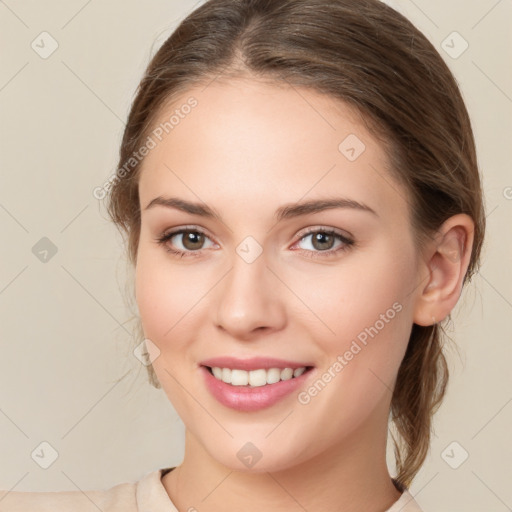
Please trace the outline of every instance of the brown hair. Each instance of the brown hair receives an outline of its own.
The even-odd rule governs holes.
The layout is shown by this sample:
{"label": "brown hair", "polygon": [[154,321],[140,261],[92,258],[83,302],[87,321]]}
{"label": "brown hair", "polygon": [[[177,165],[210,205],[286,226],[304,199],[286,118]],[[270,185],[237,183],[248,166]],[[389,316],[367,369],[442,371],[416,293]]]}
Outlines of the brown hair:
{"label": "brown hair", "polygon": [[[113,221],[128,237],[128,252],[131,264],[135,265],[140,231],[140,209],[138,193],[140,162],[131,158],[143,144],[163,106],[192,86],[212,80],[218,75],[255,77],[312,89],[349,104],[359,112],[387,147],[392,175],[407,187],[413,231],[419,248],[450,217],[459,213],[467,213],[475,223],[472,253],[464,285],[478,269],[485,227],[485,217],[474,140],[469,117],[456,81],[446,64],[426,37],[399,13],[377,0],[210,0],[199,7],[182,22],[153,57],[140,84],[129,115],[120,150],[120,164],[108,198],[108,213]],[[399,370],[391,402],[391,416],[399,438],[393,437],[397,474],[395,480],[400,487],[409,487],[429,451],[432,419],[444,396],[448,380],[448,367],[443,351],[443,339],[440,324],[428,326],[413,325],[407,350]],[[160,388],[152,367],[148,366],[151,384]],[[118,173],[131,161],[130,172]]]}

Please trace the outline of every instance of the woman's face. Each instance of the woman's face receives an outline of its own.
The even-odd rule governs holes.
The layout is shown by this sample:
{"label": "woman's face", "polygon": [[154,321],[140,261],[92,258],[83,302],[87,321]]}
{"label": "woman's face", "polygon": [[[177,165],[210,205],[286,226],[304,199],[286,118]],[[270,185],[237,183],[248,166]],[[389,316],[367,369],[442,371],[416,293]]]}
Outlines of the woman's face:
{"label": "woman's face", "polygon": [[[386,172],[386,155],[382,147],[347,106],[309,90],[272,85],[258,81],[237,79],[191,89],[160,114],[140,176],[141,229],[136,268],[136,297],[150,353],[160,350],[152,364],[161,384],[197,446],[214,459],[227,467],[257,471],[285,469],[326,452],[386,438],[389,406],[397,372],[404,355],[414,319],[414,302],[423,282],[413,242],[405,190]],[[156,241],[164,235],[185,229],[189,233],[176,233],[161,244]]]}

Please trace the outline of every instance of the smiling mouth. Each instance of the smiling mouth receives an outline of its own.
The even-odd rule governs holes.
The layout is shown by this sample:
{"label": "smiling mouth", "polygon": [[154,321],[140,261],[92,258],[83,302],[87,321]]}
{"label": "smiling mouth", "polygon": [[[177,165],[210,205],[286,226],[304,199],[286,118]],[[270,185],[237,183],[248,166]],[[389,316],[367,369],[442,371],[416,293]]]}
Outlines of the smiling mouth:
{"label": "smiling mouth", "polygon": [[279,382],[294,379],[311,370],[312,366],[305,366],[293,369],[291,368],[281,368],[257,369],[248,371],[241,369],[236,369],[204,366],[214,378],[227,384],[234,386],[259,387],[278,383]]}

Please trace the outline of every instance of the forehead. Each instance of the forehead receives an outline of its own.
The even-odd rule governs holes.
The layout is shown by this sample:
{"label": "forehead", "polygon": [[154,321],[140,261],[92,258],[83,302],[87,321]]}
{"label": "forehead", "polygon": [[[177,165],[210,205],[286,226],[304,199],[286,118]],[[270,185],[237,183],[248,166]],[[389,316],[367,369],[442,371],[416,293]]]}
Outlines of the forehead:
{"label": "forehead", "polygon": [[273,200],[276,205],[305,198],[324,197],[328,194],[344,195],[371,204],[376,209],[382,209],[399,200],[398,184],[392,183],[386,168],[388,160],[384,147],[372,136],[359,114],[347,105],[326,95],[307,89],[249,79],[232,79],[228,81],[215,80],[206,85],[191,88],[161,110],[152,133],[159,129],[160,138],[153,136],[155,146],[144,159],[138,188],[143,208],[154,196],[167,192],[194,200],[200,199],[218,206],[228,205],[244,207],[248,198],[260,198],[260,204]]}

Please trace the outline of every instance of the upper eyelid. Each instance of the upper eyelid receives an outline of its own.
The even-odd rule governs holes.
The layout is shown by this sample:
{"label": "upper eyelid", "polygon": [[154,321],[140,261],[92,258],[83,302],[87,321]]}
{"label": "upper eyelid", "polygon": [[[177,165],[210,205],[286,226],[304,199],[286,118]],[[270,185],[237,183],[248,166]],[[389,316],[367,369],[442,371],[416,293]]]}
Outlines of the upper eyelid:
{"label": "upper eyelid", "polygon": [[[197,232],[203,235],[210,240],[213,244],[218,245],[214,238],[212,237],[205,231],[201,228],[193,227],[195,228],[189,227],[184,227],[180,228],[172,229],[164,232],[160,238],[165,238],[169,240],[174,237],[179,235],[183,236],[185,232],[189,231],[193,232]],[[200,249],[197,251],[189,251],[192,252],[198,252],[204,249]]]}
{"label": "upper eyelid", "polygon": [[213,237],[208,234],[208,231],[200,227],[195,227],[185,226],[183,227],[173,228],[166,231],[164,233],[162,236],[169,237],[175,236],[181,234],[188,231],[201,233],[210,239],[210,240],[215,241]]}
{"label": "upper eyelid", "polygon": [[344,238],[350,239],[354,238],[352,234],[341,229],[332,227],[324,226],[317,227],[311,227],[305,228],[305,231],[301,230],[297,235],[299,239],[303,238],[303,237],[316,232],[332,232]]}

